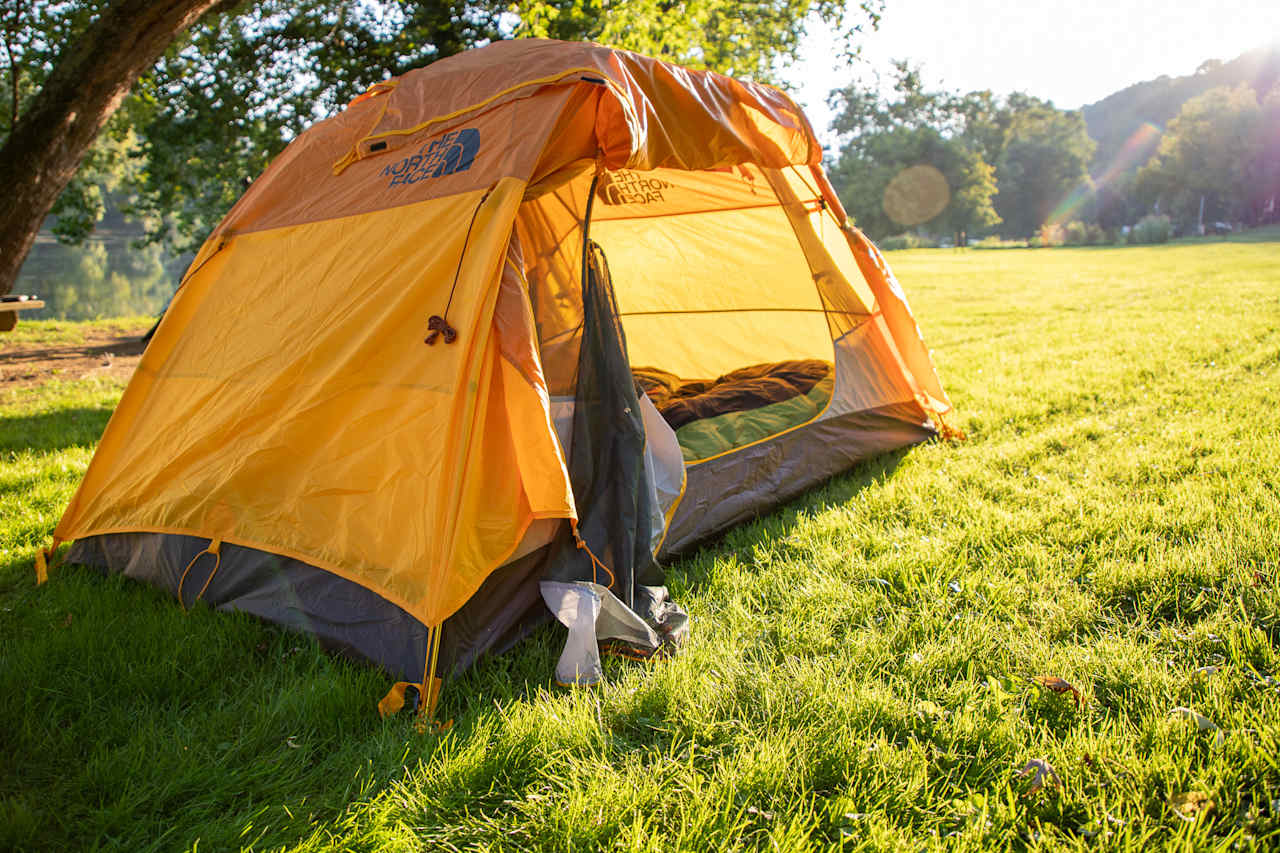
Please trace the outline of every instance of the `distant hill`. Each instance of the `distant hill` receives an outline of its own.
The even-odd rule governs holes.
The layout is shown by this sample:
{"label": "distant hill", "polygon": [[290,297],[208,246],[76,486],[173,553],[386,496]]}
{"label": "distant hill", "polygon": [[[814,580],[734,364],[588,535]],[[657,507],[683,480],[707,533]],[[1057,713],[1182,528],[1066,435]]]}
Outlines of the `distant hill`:
{"label": "distant hill", "polygon": [[[1143,127],[1149,123],[1161,131],[1187,101],[1213,88],[1247,83],[1260,92],[1266,92],[1280,80],[1280,43],[1249,52],[1227,62],[1208,60],[1193,74],[1179,77],[1164,76],[1130,86],[1082,109],[1089,134],[1098,143],[1091,171],[1095,176],[1119,164],[1123,170],[1135,169],[1144,164],[1154,152],[1159,140],[1159,135]],[[1129,139],[1133,139],[1133,150],[1122,153]]]}

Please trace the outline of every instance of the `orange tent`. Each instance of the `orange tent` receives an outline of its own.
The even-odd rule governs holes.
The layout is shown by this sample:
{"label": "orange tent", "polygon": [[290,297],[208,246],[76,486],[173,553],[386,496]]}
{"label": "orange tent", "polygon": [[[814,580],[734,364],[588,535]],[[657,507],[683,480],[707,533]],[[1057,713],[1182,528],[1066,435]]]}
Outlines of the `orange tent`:
{"label": "orange tent", "polygon": [[775,89],[591,44],[529,40],[494,43],[376,85],[339,114],[304,131],[253,184],[203,246],[142,360],[54,537],[78,542],[71,558],[149,580],[190,601],[255,612],[371,658],[406,678],[464,667],[483,651],[508,644],[545,613],[546,580],[572,584],[658,624],[657,611],[672,612],[654,563],[865,458],[933,435],[951,409],[904,297],[880,253],[847,219],[820,166],[821,149],[799,108]]}

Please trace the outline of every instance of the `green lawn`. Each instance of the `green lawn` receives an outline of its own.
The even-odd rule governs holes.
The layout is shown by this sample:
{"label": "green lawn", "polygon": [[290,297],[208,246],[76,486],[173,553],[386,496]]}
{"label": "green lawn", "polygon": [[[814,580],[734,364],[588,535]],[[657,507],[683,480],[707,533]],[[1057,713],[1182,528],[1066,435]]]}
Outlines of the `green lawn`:
{"label": "green lawn", "polygon": [[[307,641],[238,616],[182,610],[153,590],[69,566],[35,589],[30,562],[81,475],[121,388],[90,382],[53,384],[0,397],[0,848],[400,850],[435,849],[804,849],[1270,847],[1280,844],[1280,592],[1280,243],[1221,242],[1120,249],[898,252],[891,256],[970,439],[962,445],[935,443],[871,462],[670,568],[670,586],[693,617],[692,641],[677,659],[646,665],[613,662],[604,687],[570,693],[551,686],[560,635],[551,627],[447,687],[441,713],[456,723],[445,736],[416,734],[410,720],[379,721],[373,708],[388,682],[373,670],[328,658]],[[1063,783],[1037,792],[1014,773],[1032,759],[1048,760]],[[1034,676],[1061,676],[1079,689],[1081,702],[1031,683]],[[1220,729],[1201,729],[1177,707],[1191,708]]]}

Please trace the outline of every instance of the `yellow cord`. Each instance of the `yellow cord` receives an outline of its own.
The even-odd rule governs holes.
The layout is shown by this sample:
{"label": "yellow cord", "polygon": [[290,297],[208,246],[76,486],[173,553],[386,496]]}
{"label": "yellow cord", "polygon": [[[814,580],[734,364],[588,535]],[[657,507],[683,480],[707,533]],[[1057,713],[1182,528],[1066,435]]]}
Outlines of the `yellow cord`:
{"label": "yellow cord", "polygon": [[35,564],[37,587],[48,580],[48,573],[59,565],[62,557],[58,553],[58,549],[62,542],[57,536],[53,536],[51,544],[48,548],[41,548],[37,549]]}
{"label": "yellow cord", "polygon": [[199,559],[206,554],[211,554],[215,556],[215,564],[204,584],[195,598],[193,604],[201,598],[207,589],[220,566],[220,550],[221,540],[215,536],[210,542],[209,546],[195,555],[184,570],[180,578],[177,590],[177,596],[183,611],[188,611],[182,597],[182,591],[187,575]]}
{"label": "yellow cord", "polygon": [[580,534],[577,527],[576,521],[571,520],[571,529],[578,548],[584,550],[588,555],[592,562],[593,568],[593,575],[592,582],[598,584],[598,574],[597,569],[603,570],[609,577],[609,582],[605,587],[611,590],[616,582],[616,578],[612,571],[594,554]]}

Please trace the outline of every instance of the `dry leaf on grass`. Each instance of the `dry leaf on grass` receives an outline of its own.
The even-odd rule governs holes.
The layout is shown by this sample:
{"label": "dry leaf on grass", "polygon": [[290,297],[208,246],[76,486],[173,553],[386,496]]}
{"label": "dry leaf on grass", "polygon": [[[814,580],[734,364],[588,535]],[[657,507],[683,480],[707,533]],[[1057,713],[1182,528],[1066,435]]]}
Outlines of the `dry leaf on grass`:
{"label": "dry leaf on grass", "polygon": [[1198,731],[1216,731],[1214,746],[1221,746],[1224,740],[1224,733],[1218,725],[1208,718],[1189,708],[1180,706],[1175,708],[1170,712],[1171,716],[1175,715],[1190,719],[1196,723]]}
{"label": "dry leaf on grass", "polygon": [[1189,708],[1180,706],[1174,708],[1170,713],[1171,716],[1176,715],[1193,720],[1197,725],[1198,730],[1202,731],[1209,730],[1218,730],[1219,726],[1208,718]]}
{"label": "dry leaf on grass", "polygon": [[1029,796],[1050,785],[1059,787],[1062,783],[1060,778],[1054,769],[1045,759],[1034,758],[1029,760],[1020,770],[1016,771],[1015,776],[1019,778],[1031,777],[1032,781],[1031,787],[1027,790],[1023,796]]}
{"label": "dry leaf on grass", "polygon": [[1082,706],[1084,702],[1083,695],[1079,689],[1061,677],[1045,675],[1038,675],[1031,678],[1033,683],[1059,694],[1071,693],[1077,704]]}
{"label": "dry leaf on grass", "polygon": [[1208,813],[1216,806],[1207,793],[1200,791],[1192,791],[1171,795],[1168,800],[1169,804],[1178,816],[1187,821],[1195,821],[1195,815]]}

